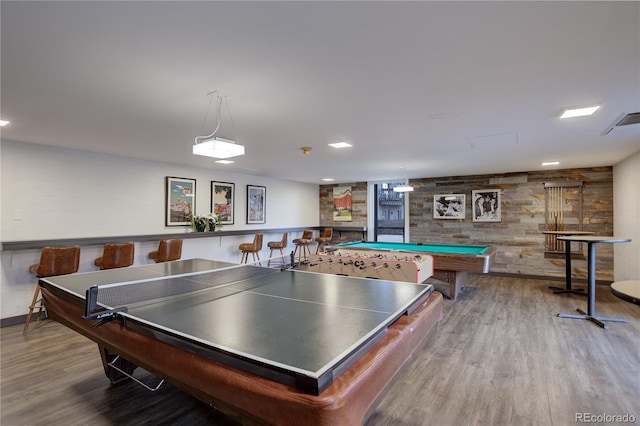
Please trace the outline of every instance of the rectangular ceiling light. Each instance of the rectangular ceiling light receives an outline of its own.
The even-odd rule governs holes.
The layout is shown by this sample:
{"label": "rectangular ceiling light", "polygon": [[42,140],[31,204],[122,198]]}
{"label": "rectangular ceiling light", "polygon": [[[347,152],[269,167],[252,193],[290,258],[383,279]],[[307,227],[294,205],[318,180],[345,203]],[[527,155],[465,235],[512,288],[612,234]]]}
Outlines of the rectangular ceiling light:
{"label": "rectangular ceiling light", "polygon": [[543,166],[552,166],[561,164],[558,162],[560,161],[551,161],[547,162],[543,162],[542,165]]}
{"label": "rectangular ceiling light", "polygon": [[569,118],[585,116],[592,115],[595,111],[599,109],[600,106],[592,106],[590,107],[579,108],[571,109],[565,109],[563,113],[561,114],[560,118]]}
{"label": "rectangular ceiling light", "polygon": [[0,127],[3,127],[11,122],[4,120],[0,120]]}
{"label": "rectangular ceiling light", "polygon": [[328,145],[335,148],[345,148],[353,146],[350,143],[346,142],[338,142],[336,143],[329,143]]}
{"label": "rectangular ceiling light", "polygon": [[411,186],[407,185],[400,185],[402,186],[397,186],[393,188],[393,191],[396,192],[411,192],[415,189]]}
{"label": "rectangular ceiling light", "polygon": [[211,157],[215,158],[224,159],[237,156],[244,155],[245,151],[244,146],[237,144],[233,141],[215,137],[197,144],[193,145],[193,154]]}

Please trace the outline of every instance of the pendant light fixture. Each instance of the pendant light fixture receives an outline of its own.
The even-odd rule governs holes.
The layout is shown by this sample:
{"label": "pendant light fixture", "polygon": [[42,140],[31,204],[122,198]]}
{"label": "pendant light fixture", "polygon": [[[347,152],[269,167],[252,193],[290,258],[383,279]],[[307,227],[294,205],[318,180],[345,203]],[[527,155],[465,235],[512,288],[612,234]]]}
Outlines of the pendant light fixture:
{"label": "pendant light fixture", "polygon": [[394,192],[411,192],[415,189],[413,187],[409,185],[409,180],[407,175],[406,170],[403,165],[403,167],[402,168],[404,172],[405,176],[405,182],[403,185],[395,186],[393,189]]}
{"label": "pendant light fixture", "polygon": [[220,138],[215,136],[221,126],[221,115],[222,101],[224,99],[232,124],[233,122],[227,100],[225,95],[218,91],[214,91],[207,94],[212,97],[211,98],[205,117],[205,123],[213,99],[213,95],[216,95],[217,101],[217,112],[216,110],[217,124],[215,129],[211,134],[204,136],[196,136],[192,151],[194,155],[206,156],[220,159],[224,159],[244,155],[245,151],[245,147],[232,140]]}

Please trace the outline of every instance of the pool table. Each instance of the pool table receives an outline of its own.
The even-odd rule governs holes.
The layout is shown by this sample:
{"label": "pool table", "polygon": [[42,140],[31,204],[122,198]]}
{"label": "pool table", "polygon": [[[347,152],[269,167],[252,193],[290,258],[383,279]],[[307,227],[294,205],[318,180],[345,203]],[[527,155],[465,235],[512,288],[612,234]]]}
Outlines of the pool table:
{"label": "pool table", "polygon": [[360,241],[356,242],[340,243],[328,249],[347,255],[362,252],[405,252],[432,255],[434,264],[434,271],[433,278],[444,282],[449,285],[449,296],[453,301],[464,286],[467,272],[482,273],[488,273],[496,255],[496,247],[481,245],[445,244],[439,243],[408,243]]}

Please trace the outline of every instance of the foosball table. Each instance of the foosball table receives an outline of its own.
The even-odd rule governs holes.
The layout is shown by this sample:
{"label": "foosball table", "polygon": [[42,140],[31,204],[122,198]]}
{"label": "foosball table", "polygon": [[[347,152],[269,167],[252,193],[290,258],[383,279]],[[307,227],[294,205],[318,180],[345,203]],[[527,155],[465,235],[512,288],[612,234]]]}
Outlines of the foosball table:
{"label": "foosball table", "polygon": [[379,253],[342,251],[338,249],[316,254],[310,256],[307,270],[311,272],[325,273],[338,275],[418,283],[422,283],[433,275],[433,256],[411,253]]}
{"label": "foosball table", "polygon": [[[489,273],[491,266],[495,260],[497,248],[485,245],[451,244],[422,242],[412,243],[376,242],[358,241],[338,244],[331,246],[325,247],[325,251],[330,254],[339,254],[343,256],[359,256],[383,254],[401,259],[405,256],[419,256],[423,258],[430,256],[433,262],[433,269],[432,273],[433,279],[441,282],[449,288],[443,294],[454,300],[465,285],[467,273]],[[365,273],[359,276],[367,276],[376,277],[373,274],[369,275],[367,263],[365,263],[366,268],[361,272]],[[348,267],[331,267],[331,271],[335,270],[350,271]],[[399,276],[397,272],[394,276]]]}

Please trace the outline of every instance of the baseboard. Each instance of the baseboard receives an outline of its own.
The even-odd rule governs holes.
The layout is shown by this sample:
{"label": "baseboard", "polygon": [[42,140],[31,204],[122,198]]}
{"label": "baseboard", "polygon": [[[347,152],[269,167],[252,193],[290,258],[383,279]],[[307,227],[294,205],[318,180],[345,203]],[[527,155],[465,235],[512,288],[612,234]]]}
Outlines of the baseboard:
{"label": "baseboard", "polygon": [[[26,322],[27,314],[22,315],[0,319],[0,328],[21,324],[23,324]],[[35,326],[35,322],[37,321],[37,314],[32,314],[31,324]],[[46,319],[46,315],[43,313],[40,320]]]}
{"label": "baseboard", "polygon": [[[558,281],[565,282],[565,276],[545,276],[535,275],[521,274],[509,273],[495,272],[491,272],[487,275],[527,279],[533,279],[549,281]],[[583,278],[577,278],[573,277],[571,281],[573,285],[574,284],[580,284],[587,285],[587,279]],[[596,280],[596,285],[604,285],[609,286],[614,281],[602,280]]]}

